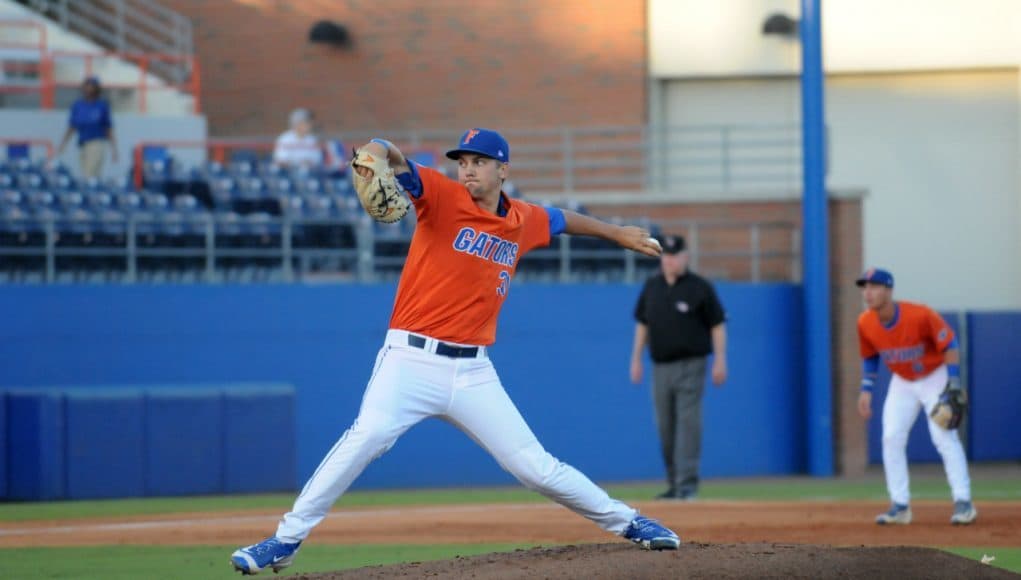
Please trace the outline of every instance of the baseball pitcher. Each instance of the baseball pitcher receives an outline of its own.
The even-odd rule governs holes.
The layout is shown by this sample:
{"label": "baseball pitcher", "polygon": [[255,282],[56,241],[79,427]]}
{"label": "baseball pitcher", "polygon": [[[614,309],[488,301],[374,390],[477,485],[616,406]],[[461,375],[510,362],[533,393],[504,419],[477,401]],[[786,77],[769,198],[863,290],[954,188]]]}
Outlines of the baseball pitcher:
{"label": "baseball pitcher", "polygon": [[884,469],[891,502],[890,509],[876,518],[877,524],[909,524],[911,520],[909,478],[906,451],[908,435],[922,408],[926,412],[931,439],[942,458],[954,501],[951,524],[966,525],[976,521],[977,512],[972,502],[967,460],[957,430],[966,409],[967,398],[960,381],[958,344],[953,331],[937,313],[925,305],[892,300],[894,281],[891,272],[871,268],[856,280],[868,309],[860,315],[858,322],[860,353],[863,359],[863,377],[858,405],[859,414],[866,420],[872,416],[872,394],[880,359],[890,368],[892,376],[882,412],[882,448]]}
{"label": "baseball pitcher", "polygon": [[447,156],[458,163],[458,181],[453,181],[433,170],[408,162],[393,144],[376,138],[357,151],[352,162],[355,188],[368,214],[378,221],[394,222],[414,208],[417,224],[399,284],[388,332],[373,367],[357,419],[328,453],[277,528],[275,535],[257,544],[238,549],[231,557],[235,569],[250,575],[270,566],[275,571],[290,565],[302,542],[369,463],[389,449],[404,432],[428,416],[447,420],[475,440],[523,484],[587,518],[605,530],[652,549],[677,549],[680,540],[675,533],[613,498],[578,471],[546,452],[506,393],[488,356],[488,347],[494,343],[498,313],[510,293],[510,282],[522,256],[534,248],[548,245],[552,236],[565,233],[600,237],[649,256],[658,256],[661,248],[645,229],[608,224],[587,216],[510,199],[501,189],[510,171],[510,147],[495,130],[469,129]]}

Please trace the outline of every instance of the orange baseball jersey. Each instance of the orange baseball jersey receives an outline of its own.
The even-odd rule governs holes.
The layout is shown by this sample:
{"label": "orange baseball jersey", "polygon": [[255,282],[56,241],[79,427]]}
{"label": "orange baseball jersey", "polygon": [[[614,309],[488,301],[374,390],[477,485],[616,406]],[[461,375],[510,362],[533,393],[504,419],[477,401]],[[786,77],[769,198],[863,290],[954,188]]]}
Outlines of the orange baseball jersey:
{"label": "orange baseball jersey", "polygon": [[490,213],[478,207],[465,187],[433,170],[417,166],[423,189],[419,197],[410,196],[415,206],[418,221],[398,287],[390,328],[419,333],[444,341],[470,345],[489,345],[495,342],[497,318],[508,292],[510,282],[520,258],[531,249],[550,244],[550,216],[542,207],[501,196],[501,215]]}
{"label": "orange baseball jersey", "polygon": [[858,332],[861,357],[866,358],[879,355],[893,373],[907,380],[916,380],[927,375],[944,363],[944,352],[954,339],[954,333],[938,313],[924,305],[899,301],[895,305],[895,316],[889,327],[884,326],[875,311],[869,310],[861,314],[858,320]]}

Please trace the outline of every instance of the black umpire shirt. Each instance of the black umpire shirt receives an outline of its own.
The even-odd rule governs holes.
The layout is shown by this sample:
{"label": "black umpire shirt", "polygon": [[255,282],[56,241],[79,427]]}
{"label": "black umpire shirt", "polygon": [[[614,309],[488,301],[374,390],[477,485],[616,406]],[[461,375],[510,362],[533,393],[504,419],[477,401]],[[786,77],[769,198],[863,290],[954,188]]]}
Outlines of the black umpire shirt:
{"label": "black umpire shirt", "polygon": [[692,357],[706,356],[712,352],[711,328],[725,321],[725,313],[711,284],[703,278],[691,272],[685,272],[671,287],[662,273],[647,279],[635,309],[635,319],[647,326],[651,358],[655,363],[665,363]]}

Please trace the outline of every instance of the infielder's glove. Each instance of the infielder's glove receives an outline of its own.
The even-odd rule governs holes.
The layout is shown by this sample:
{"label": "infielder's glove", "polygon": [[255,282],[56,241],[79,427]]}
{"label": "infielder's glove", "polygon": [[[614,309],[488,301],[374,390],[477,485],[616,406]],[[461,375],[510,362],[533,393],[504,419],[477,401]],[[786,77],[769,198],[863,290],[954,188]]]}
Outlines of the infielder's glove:
{"label": "infielder's glove", "polygon": [[355,169],[351,171],[353,185],[361,204],[371,218],[377,221],[385,223],[393,223],[402,219],[408,212],[411,202],[401,193],[392,169],[390,168],[386,158],[380,158],[363,149],[354,150],[351,165],[369,168],[372,172],[372,176],[368,178],[361,177]]}
{"label": "infielder's glove", "polygon": [[934,422],[944,429],[950,430],[958,428],[965,414],[967,406],[967,394],[960,386],[959,382],[950,381],[940,396],[939,401],[930,414]]}

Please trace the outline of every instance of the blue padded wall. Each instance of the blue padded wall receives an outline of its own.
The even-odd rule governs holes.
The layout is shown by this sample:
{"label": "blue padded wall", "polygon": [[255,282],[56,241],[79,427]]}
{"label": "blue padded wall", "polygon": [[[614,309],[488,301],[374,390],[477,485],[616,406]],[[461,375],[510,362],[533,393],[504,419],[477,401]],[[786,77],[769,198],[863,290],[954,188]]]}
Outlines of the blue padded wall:
{"label": "blue padded wall", "polygon": [[1021,460],[1021,424],[1017,419],[1021,406],[1021,358],[1018,347],[1021,337],[1021,313],[1016,312],[1006,313],[969,313],[969,337],[968,344],[971,363],[969,379],[972,386],[969,415],[978,419],[969,422],[971,438],[971,458],[975,460]]}
{"label": "blue padded wall", "polygon": [[222,392],[218,390],[184,388],[179,390],[164,389],[152,390],[146,396],[146,431],[147,453],[145,459],[146,495],[165,496],[188,494],[215,494],[224,490],[223,471],[223,417]]}
{"label": "blue padded wall", "polygon": [[[178,384],[284,383],[296,386],[294,405],[298,465],[288,479],[303,483],[355,417],[375,356],[382,345],[396,285],[254,285],[0,286],[0,339],[8,343],[0,352],[0,384],[33,387],[68,384],[101,387],[117,384],[136,386]],[[647,381],[637,388],[628,382],[628,363],[634,326],[632,311],[641,287],[637,284],[514,284],[502,315],[492,359],[509,394],[547,450],[599,481],[659,478],[663,472]],[[794,473],[804,470],[803,388],[801,375],[802,343],[800,288],[786,284],[720,284],[716,286],[728,311],[730,379],[723,389],[708,388],[705,395],[704,476],[709,477]],[[409,432],[356,482],[356,488],[502,484],[514,482],[485,452],[457,430],[440,421],[429,420]],[[270,433],[239,419],[225,436],[235,454],[222,459],[233,466],[224,472],[226,490],[244,486],[254,460],[265,466],[267,459],[252,448],[270,441]],[[252,429],[246,437],[237,436],[240,428]],[[247,439],[247,446],[232,443]]]}
{"label": "blue padded wall", "polygon": [[296,487],[296,456],[294,388],[287,386],[267,386],[263,388],[226,389],[223,398],[223,450],[224,492],[231,493],[265,491],[290,491]]}
{"label": "blue padded wall", "polygon": [[7,422],[6,418],[7,396],[5,392],[0,391],[0,498],[6,497],[7,493]]}
{"label": "blue padded wall", "polygon": [[144,430],[144,398],[139,390],[97,391],[68,390],[66,396],[66,498],[72,499],[135,497],[144,495],[144,463],[145,459]]}
{"label": "blue padded wall", "polygon": [[30,391],[10,391],[7,397],[7,408],[8,438],[7,442],[8,478],[7,498],[17,500],[46,500],[63,498],[65,494],[65,461],[64,452],[65,430],[63,406],[64,400],[62,393],[46,390]]}

